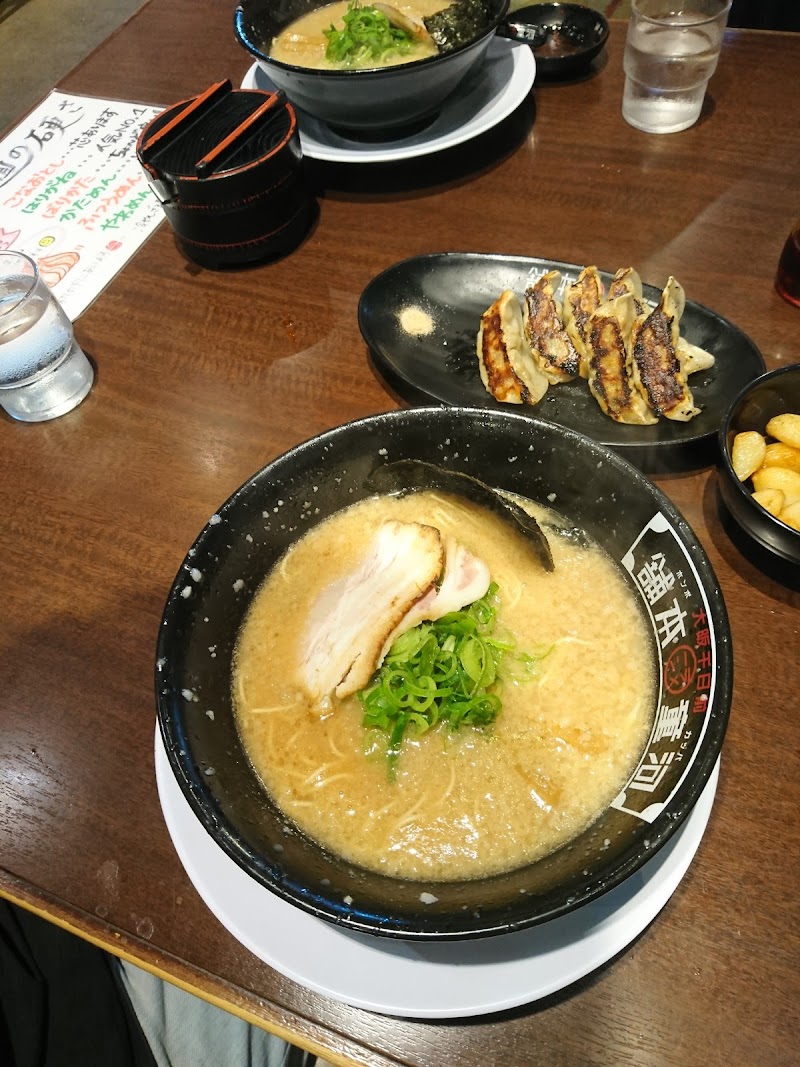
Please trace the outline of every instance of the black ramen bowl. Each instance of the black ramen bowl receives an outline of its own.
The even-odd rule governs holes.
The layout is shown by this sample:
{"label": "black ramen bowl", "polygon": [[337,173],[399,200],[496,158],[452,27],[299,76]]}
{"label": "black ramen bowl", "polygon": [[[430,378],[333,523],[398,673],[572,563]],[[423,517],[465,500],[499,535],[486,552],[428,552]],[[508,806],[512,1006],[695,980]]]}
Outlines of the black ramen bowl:
{"label": "black ramen bowl", "polygon": [[741,391],[728,409],[720,430],[719,439],[721,458],[718,483],[721,496],[731,516],[748,537],[772,554],[776,561],[789,565],[790,572],[797,576],[800,572],[800,533],[771,514],[754,499],[750,482],[742,482],[734,472],[731,459],[733,441],[737,433],[754,430],[766,436],[766,424],[774,416],[789,413],[800,414],[800,363],[764,374]]}
{"label": "black ramen bowl", "polygon": [[[409,939],[461,939],[514,931],[562,915],[600,896],[633,874],[675,833],[698,799],[717,761],[728,719],[732,680],[731,636],[718,582],[692,530],[666,497],[633,466],[605,447],[567,428],[516,414],[464,408],[417,408],[380,414],[336,428],[296,446],[254,475],[219,508],[191,547],[168,596],[158,642],[156,684],[159,723],[172,769],[197,818],[227,854],[257,882],[300,909],[350,930]],[[373,494],[366,481],[378,466],[403,458],[429,460],[556,508],[606,548],[640,601],[661,676],[652,734],[629,781],[605,813],[581,835],[547,857],[501,876],[449,883],[402,881],[356,867],[309,839],[273,805],[247,760],[235,724],[231,698],[232,657],[238,632],[261,580],[300,535],[338,510]]]}
{"label": "black ramen bowl", "polygon": [[603,49],[609,34],[609,25],[603,14],[583,5],[566,3],[541,3],[520,8],[509,15],[500,32],[504,35],[529,44],[536,58],[537,75],[549,78],[570,78],[585,73],[592,61]]}
{"label": "black ramen bowl", "polygon": [[415,126],[436,115],[444,101],[465,77],[482,62],[496,28],[506,13],[509,0],[490,0],[491,16],[484,35],[449,52],[410,63],[380,68],[319,70],[297,66],[273,59],[268,53],[273,39],[295,19],[324,5],[320,0],[288,0],[277,5],[271,0],[243,0],[235,10],[234,23],[236,36],[241,45],[253,55],[274,84],[285,92],[291,102],[309,114],[333,126],[375,134]]}

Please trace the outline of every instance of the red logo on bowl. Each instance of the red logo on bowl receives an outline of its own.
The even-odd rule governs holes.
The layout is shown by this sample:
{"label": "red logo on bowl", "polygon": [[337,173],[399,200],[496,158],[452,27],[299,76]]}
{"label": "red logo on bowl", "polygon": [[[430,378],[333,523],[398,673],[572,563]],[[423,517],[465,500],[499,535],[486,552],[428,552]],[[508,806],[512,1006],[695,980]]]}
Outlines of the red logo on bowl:
{"label": "red logo on bowl", "polygon": [[664,684],[669,694],[674,696],[684,692],[689,688],[695,677],[697,669],[697,658],[695,652],[691,646],[683,644],[673,649],[666,661],[664,667]]}

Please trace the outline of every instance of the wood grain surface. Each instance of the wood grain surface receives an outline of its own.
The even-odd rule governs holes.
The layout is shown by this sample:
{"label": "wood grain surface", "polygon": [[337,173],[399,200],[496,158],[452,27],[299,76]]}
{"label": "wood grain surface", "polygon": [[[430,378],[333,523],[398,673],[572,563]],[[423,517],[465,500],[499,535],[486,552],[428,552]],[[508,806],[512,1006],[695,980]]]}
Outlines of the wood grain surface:
{"label": "wood grain surface", "polygon": [[[373,275],[405,256],[446,250],[514,253],[611,267],[633,263],[647,282],[678,276],[690,297],[732,320],[755,340],[770,369],[800,360],[800,312],[776,296],[772,285],[780,248],[800,209],[800,36],[729,30],[701,121],[685,133],[661,137],[636,132],[621,119],[623,23],[613,23],[607,54],[588,79],[564,85],[543,84],[502,127],[458,149],[403,165],[308,165],[320,207],[318,223],[301,248],[280,262],[246,271],[210,272],[186,262],[165,223],[76,324],[77,338],[97,364],[97,384],[76,412],[47,424],[27,425],[0,418],[3,627],[0,765],[0,892],[342,1064],[421,1067],[505,1067],[786,1065],[798,1063],[800,828],[798,739],[800,594],[736,535],[721,510],[713,467],[656,478],[696,530],[712,561],[729,609],[735,652],[735,691],[716,802],[703,843],[684,880],[659,918],[609,965],[556,996],[501,1015],[445,1024],[381,1017],[325,999],[280,976],[241,947],[209,913],[184,874],[163,824],[153,772],[154,650],[164,599],[185,551],[216,507],[255,470],[293,444],[346,420],[403,404],[371,365],[355,320],[359,295]],[[61,84],[65,90],[168,105],[228,75],[238,84],[250,61],[232,35],[232,5],[204,0],[153,0]]]}

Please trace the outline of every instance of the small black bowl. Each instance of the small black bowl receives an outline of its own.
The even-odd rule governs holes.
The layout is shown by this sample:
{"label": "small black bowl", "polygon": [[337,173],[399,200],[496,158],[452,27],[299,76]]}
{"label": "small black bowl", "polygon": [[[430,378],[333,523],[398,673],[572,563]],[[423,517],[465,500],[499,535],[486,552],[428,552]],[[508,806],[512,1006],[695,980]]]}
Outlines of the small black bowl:
{"label": "small black bowl", "polygon": [[[678,829],[706,785],[722,746],[731,701],[732,651],[726,612],[718,582],[694,533],[667,498],[640,472],[608,448],[557,424],[508,412],[449,407],[390,411],[341,426],[296,446],[254,475],[219,508],[191,547],[168,596],[158,641],[156,687],[159,724],[174,775],[200,822],[226,853],[256,881],[298,908],[351,930],[406,939],[451,940],[510,932],[562,915],[610,890],[639,869]],[[642,604],[661,677],[651,736],[631,777],[607,811],[577,838],[543,859],[500,876],[452,883],[405,882],[360,868],[321,847],[291,825],[267,795],[247,759],[236,728],[231,695],[231,663],[238,631],[262,580],[298,536],[333,513],[374,493],[368,478],[377,467],[402,458],[420,459],[455,469],[558,509],[605,547]]]}
{"label": "small black bowl", "polygon": [[542,3],[523,7],[510,14],[498,30],[500,34],[529,44],[536,58],[537,75],[548,78],[571,78],[584,73],[593,59],[600,53],[609,35],[609,27],[606,18],[599,12],[580,4],[562,3]]}
{"label": "small black bowl", "polygon": [[724,418],[719,434],[721,459],[718,483],[722,498],[730,514],[747,535],[781,560],[800,569],[800,533],[769,513],[753,497],[749,483],[742,483],[733,470],[731,455],[733,440],[737,433],[754,430],[766,435],[765,425],[774,416],[787,413],[800,414],[800,364],[795,364],[765,374],[743,389],[733,401]]}
{"label": "small black bowl", "polygon": [[482,63],[497,26],[506,14],[509,0],[490,0],[490,17],[485,32],[478,38],[448,52],[414,62],[379,68],[322,70],[297,66],[274,59],[268,53],[273,39],[296,19],[323,6],[325,0],[288,0],[278,5],[271,0],[241,0],[234,14],[235,34],[240,44],[253,55],[270,80],[285,93],[295,106],[334,127],[373,133],[403,129],[430,119],[439,112],[444,101],[470,72]]}

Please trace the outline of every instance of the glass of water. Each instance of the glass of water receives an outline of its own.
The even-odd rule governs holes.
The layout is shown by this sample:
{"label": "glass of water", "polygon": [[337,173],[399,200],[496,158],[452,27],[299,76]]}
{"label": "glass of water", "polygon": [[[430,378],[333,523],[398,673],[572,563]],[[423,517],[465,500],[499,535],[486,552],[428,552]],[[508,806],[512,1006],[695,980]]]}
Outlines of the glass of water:
{"label": "glass of water", "polygon": [[75,341],[72,324],[42,278],[34,260],[20,252],[0,251],[0,405],[10,415],[19,420],[32,422],[48,420],[64,414],[78,405],[90,391],[94,376],[93,367]]}
{"label": "glass of water", "polygon": [[650,133],[669,133],[681,131],[693,125],[699,116],[709,79],[716,69],[731,0],[633,0],[624,54],[625,83],[622,107],[623,118],[632,126]]}

